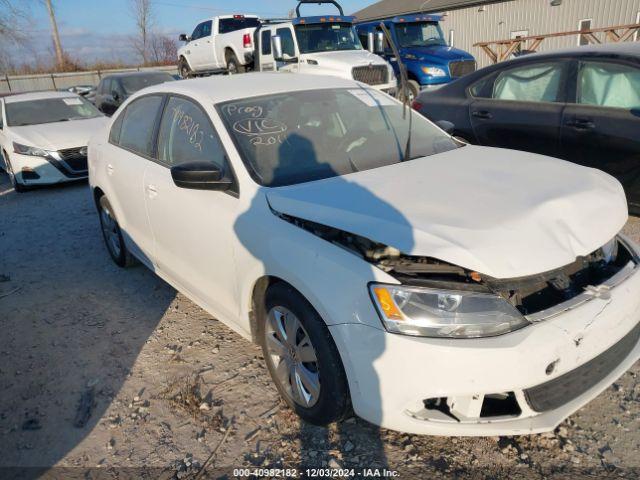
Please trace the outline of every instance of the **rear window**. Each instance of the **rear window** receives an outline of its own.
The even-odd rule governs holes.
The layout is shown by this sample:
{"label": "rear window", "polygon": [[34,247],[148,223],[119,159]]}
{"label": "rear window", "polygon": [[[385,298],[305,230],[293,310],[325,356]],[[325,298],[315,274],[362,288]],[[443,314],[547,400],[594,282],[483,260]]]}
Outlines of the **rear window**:
{"label": "rear window", "polygon": [[243,17],[241,18],[227,18],[219,20],[219,33],[221,34],[228,33],[248,28],[257,28],[261,22],[256,18],[247,18]]}
{"label": "rear window", "polygon": [[176,80],[168,73],[152,73],[154,74],[142,75],[136,75],[128,77],[123,77],[121,80],[121,84],[126,94],[130,95],[146,87]]}

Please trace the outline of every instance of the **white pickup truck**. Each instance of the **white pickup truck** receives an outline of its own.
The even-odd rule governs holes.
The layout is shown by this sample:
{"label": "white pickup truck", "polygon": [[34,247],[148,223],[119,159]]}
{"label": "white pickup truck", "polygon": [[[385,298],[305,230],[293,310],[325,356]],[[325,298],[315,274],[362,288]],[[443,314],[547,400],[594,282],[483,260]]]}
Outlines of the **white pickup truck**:
{"label": "white pickup truck", "polygon": [[252,66],[254,50],[253,40],[255,30],[260,24],[259,17],[252,15],[221,15],[201,21],[194,30],[191,36],[180,34],[180,40],[186,42],[178,51],[178,64],[179,72],[182,78],[215,73],[241,73]]}
{"label": "white pickup truck", "polygon": [[276,21],[264,21],[255,33],[256,50],[254,56],[254,69],[258,71],[272,71],[324,75],[329,75],[359,81],[392,95],[397,94],[397,80],[393,68],[386,60],[363,47],[354,27],[354,17],[342,15],[342,8],[334,1],[319,2],[314,0],[299,3],[331,3],[337,6],[341,15],[332,15],[305,17],[300,16],[298,5],[298,17],[290,20]]}

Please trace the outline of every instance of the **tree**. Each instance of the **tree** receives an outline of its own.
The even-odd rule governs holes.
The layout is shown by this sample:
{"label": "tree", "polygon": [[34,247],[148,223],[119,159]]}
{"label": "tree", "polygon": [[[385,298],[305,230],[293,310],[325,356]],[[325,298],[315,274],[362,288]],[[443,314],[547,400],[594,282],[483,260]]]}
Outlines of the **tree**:
{"label": "tree", "polygon": [[145,66],[148,62],[151,36],[151,32],[154,22],[154,14],[151,0],[129,0],[130,4],[130,12],[136,23],[137,33],[133,40],[133,45],[136,51],[140,56]]}
{"label": "tree", "polygon": [[7,71],[13,68],[12,47],[18,45],[23,45],[27,43],[28,38],[23,32],[23,23],[26,16],[23,2],[20,3],[20,7],[16,6],[16,2],[9,0],[0,0],[0,70]]}
{"label": "tree", "polygon": [[54,46],[56,58],[56,63],[59,69],[63,71],[65,64],[65,58],[62,47],[59,34],[53,6],[51,0],[45,0],[45,3],[48,10],[52,31],[52,35]]}
{"label": "tree", "polygon": [[170,65],[175,64],[177,59],[177,46],[176,41],[166,35],[157,34],[153,34],[150,43],[150,53],[151,59],[155,64]]}

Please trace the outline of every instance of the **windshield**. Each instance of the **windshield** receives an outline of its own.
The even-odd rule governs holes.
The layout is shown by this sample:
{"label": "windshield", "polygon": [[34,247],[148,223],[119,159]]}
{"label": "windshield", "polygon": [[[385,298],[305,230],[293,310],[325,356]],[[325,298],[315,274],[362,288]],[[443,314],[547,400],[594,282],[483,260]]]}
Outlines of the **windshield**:
{"label": "windshield", "polygon": [[126,94],[130,95],[146,87],[163,83],[176,80],[169,74],[161,73],[154,73],[156,74],[142,75],[137,75],[121,78],[121,84]]}
{"label": "windshield", "polygon": [[[395,164],[403,161],[407,141],[410,109],[382,93],[372,89],[357,88],[353,89],[318,90],[286,93],[224,103],[217,107],[253,178],[262,185],[274,187],[307,182]],[[412,158],[424,157],[457,148],[458,144],[419,114],[413,113]]]}
{"label": "windshield", "polygon": [[54,98],[6,103],[6,110],[7,124],[10,126],[23,126],[93,118],[102,116],[95,106],[82,97],[76,96],[77,97]]}
{"label": "windshield", "polygon": [[415,23],[395,24],[395,30],[399,45],[403,48],[433,46],[446,46],[446,42],[442,30],[437,22],[413,22]]}
{"label": "windshield", "polygon": [[330,51],[353,50],[362,50],[362,46],[351,23],[327,23],[323,24],[318,24],[296,25],[295,29],[300,51],[302,53],[313,53]]}

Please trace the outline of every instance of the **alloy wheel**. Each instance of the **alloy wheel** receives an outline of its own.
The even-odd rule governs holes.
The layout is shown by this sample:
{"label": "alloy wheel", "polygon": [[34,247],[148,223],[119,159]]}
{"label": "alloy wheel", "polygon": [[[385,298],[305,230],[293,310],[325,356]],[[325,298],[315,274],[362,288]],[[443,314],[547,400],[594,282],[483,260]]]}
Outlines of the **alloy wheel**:
{"label": "alloy wheel", "polygon": [[274,367],[276,380],[288,396],[297,404],[306,408],[311,408],[318,402],[321,388],[317,355],[309,336],[299,319],[289,310],[281,306],[276,306],[269,311],[265,328],[266,346],[269,355]]}

